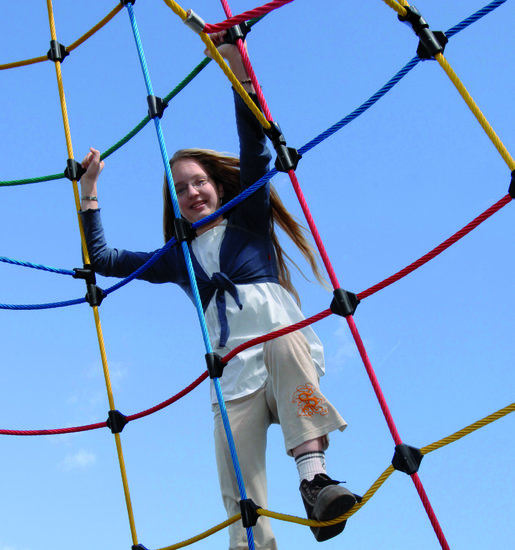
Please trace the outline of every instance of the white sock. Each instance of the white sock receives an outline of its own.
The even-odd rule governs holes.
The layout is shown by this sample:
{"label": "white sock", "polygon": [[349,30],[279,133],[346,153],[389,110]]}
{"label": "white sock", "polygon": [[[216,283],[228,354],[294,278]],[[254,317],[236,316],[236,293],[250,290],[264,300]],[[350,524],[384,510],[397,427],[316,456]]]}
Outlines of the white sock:
{"label": "white sock", "polygon": [[304,480],[310,481],[314,478],[316,474],[326,473],[325,454],[323,451],[311,451],[313,452],[308,452],[298,455],[295,459],[297,467],[299,473],[300,481]]}

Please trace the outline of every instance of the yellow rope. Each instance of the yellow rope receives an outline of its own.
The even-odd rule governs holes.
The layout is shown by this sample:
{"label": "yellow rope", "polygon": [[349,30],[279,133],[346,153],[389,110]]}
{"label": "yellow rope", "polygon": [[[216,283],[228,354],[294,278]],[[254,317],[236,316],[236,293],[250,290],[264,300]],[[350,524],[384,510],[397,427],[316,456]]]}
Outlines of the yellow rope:
{"label": "yellow rope", "polygon": [[70,52],[82,44],[108,23],[118,13],[123,9],[123,5],[119,2],[118,5],[101,20],[93,27],[81,37],[67,47],[67,50]]}
{"label": "yellow rope", "polygon": [[[108,23],[123,7],[120,2],[115,8],[98,23],[82,36],[66,48],[69,53],[82,44],[100,29]],[[0,65],[0,70],[3,70],[25,66],[42,62],[49,60],[47,56],[41,56],[33,58]],[[54,35],[53,34],[51,39],[55,40]],[[54,29],[54,33],[55,35],[55,27]]]}
{"label": "yellow rope", "polygon": [[448,62],[443,55],[440,53],[435,55],[435,58],[442,67],[450,79],[456,87],[458,91],[477,119],[480,124],[499,152],[511,171],[515,170],[515,162],[491,126],[458,77]]}
{"label": "yellow rope", "polygon": [[386,4],[396,11],[399,15],[404,16],[405,16],[407,12],[401,4],[395,0],[383,0]]}
{"label": "yellow rope", "polygon": [[[269,129],[271,125],[269,121],[267,121],[263,114],[250,97],[218,51],[208,34],[201,32],[200,37],[209,51],[212,57],[220,67],[231,83],[234,88],[265,129]],[[187,18],[188,14],[179,4],[173,0],[163,0],[183,21]]]}
{"label": "yellow rope", "polygon": [[[134,546],[138,544],[133,511],[130,496],[120,436],[114,433],[122,480],[132,537]],[[98,309],[95,305],[93,310],[102,363],[108,396],[109,404],[111,410],[115,410],[114,400],[112,391],[107,360]],[[56,60],[55,65],[66,141],[69,159],[73,159],[73,149],[65,96],[61,70],[61,63]],[[47,0],[47,5],[51,37],[52,40],[57,40],[52,2],[52,0]],[[78,216],[82,247],[83,252],[86,264],[90,262],[86,243],[80,216]],[[80,201],[77,180],[73,180],[73,188],[77,213],[80,209]]]}
{"label": "yellow rope", "polygon": [[159,549],[160,550],[176,550],[187,546],[195,543],[210,536],[236,522],[241,518],[241,513],[234,516],[206,531],[196,536],[176,544]]}
{"label": "yellow rope", "polygon": [[458,431],[453,434],[442,439],[421,449],[422,454],[427,454],[444,446],[456,441],[461,438],[515,411],[515,403],[512,404]]}
{"label": "yellow rope", "polygon": [[[515,162],[508,151],[487,120],[469,93],[452,68],[442,53],[436,53],[435,58],[444,70],[488,136],[512,172],[515,168]],[[382,0],[401,15],[407,14],[404,6],[410,6],[406,0]]]}
{"label": "yellow rope", "polygon": [[187,17],[187,11],[182,8],[178,3],[173,0],[164,0],[167,5],[184,21]]}
{"label": "yellow rope", "polygon": [[5,64],[0,65],[0,70],[4,70],[18,67],[25,66],[38,63],[45,61],[48,61],[48,57],[45,55],[46,56],[42,56],[21,61],[13,62]]}
{"label": "yellow rope", "polygon": [[211,55],[220,67],[229,80],[236,91],[240,96],[259,121],[263,127],[267,129],[271,126],[269,121],[267,121],[263,114],[248,94],[220,54],[209,36],[205,33],[201,33],[200,36],[202,40],[208,49]]}

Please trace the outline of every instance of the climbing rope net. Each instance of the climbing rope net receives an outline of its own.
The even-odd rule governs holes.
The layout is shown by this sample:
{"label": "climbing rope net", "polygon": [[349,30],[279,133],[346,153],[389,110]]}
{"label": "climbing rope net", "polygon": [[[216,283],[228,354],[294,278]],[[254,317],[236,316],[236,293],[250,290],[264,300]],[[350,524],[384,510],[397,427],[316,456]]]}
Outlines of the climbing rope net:
{"label": "climbing rope net", "polygon": [[[244,36],[254,25],[265,24],[259,20],[294,0],[274,0],[262,6],[234,16],[226,0],[220,0],[227,19],[217,24],[208,24],[193,10],[187,10],[173,0],[164,0],[165,5],[199,37],[231,84],[251,109],[271,139],[277,158],[275,167],[249,189],[222,208],[222,213],[235,206],[279,173],[287,174],[321,258],[333,290],[331,302],[304,321],[249,342],[220,358],[211,347],[187,247],[188,234],[180,232],[154,255],[152,259],[129,277],[107,288],[100,288],[88,265],[89,257],[79,216],[78,221],[84,264],[81,268],[58,268],[2,256],[0,262],[58,274],[84,281],[87,295],[56,302],[33,304],[0,304],[3,310],[41,310],[88,304],[92,310],[109,404],[108,419],[73,427],[22,430],[1,429],[0,434],[16,436],[45,436],[108,429],[113,433],[121,476],[133,548],[146,548],[138,536],[130,489],[130,480],[126,471],[121,434],[126,425],[168,407],[192,391],[209,377],[213,380],[222,412],[242,501],[242,513],[187,540],[163,547],[167,549],[180,548],[197,542],[237,521],[242,521],[247,530],[249,549],[254,547],[252,527],[261,515],[305,526],[321,525],[314,521],[254,506],[247,499],[219,381],[223,373],[222,367],[243,350],[333,316],[339,316],[345,319],[384,417],[395,447],[393,461],[364,493],[362,501],[343,517],[323,524],[327,525],[354,515],[367,505],[387,479],[397,470],[411,477],[441,548],[450,547],[418,472],[423,457],[463,438],[513,412],[515,403],[509,404],[441,439],[418,448],[405,442],[397,426],[354,318],[358,305],[428,263],[508,205],[515,196],[515,161],[445,57],[445,47],[452,37],[504,4],[507,0],[494,1],[446,31],[434,31],[418,10],[405,1],[384,0],[396,16],[412,28],[419,42],[416,55],[363,104],[297,150],[291,146],[276,124],[250,59],[239,38],[235,40],[258,95],[261,111],[257,108],[216,50],[208,36],[212,33],[236,27],[235,36]],[[374,105],[423,60],[435,61],[457,90],[507,167],[507,192],[467,224],[415,261],[367,289],[354,293],[341,284],[309,206],[296,172],[298,156],[304,157]],[[172,246],[181,246],[189,269],[208,368],[186,387],[168,399],[145,410],[131,414],[122,414],[116,407],[100,314],[100,306],[110,295],[129,284],[161,257]],[[47,0],[48,16],[51,40],[47,55],[0,65],[2,70],[52,62],[55,68],[67,150],[66,168],[63,172],[26,179],[1,181],[0,187],[12,187],[67,178],[71,181],[76,210],[81,210],[78,186],[82,169],[75,158],[65,93],[66,83],[61,70],[62,63],[72,63],[73,53],[98,31],[112,22],[120,12],[127,12],[146,89],[149,112],[130,132],[102,153],[102,158],[107,158],[125,145],[148,124],[154,124],[159,150],[168,181],[172,182],[163,127],[167,109],[179,92],[191,83],[212,60],[206,58],[165,97],[155,95],[144,47],[145,38],[138,29],[138,3],[133,1],[121,2],[89,31],[69,45],[61,45],[51,0]],[[180,218],[174,187],[170,185],[175,214]],[[209,222],[211,217],[194,224],[194,228]]]}

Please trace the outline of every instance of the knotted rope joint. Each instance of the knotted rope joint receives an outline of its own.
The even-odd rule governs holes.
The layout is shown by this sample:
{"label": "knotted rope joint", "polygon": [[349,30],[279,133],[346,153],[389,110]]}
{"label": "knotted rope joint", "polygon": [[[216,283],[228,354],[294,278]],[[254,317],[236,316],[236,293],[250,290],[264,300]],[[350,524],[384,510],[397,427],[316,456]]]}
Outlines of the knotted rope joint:
{"label": "knotted rope joint", "polygon": [[220,378],[227,363],[225,363],[220,355],[213,352],[205,354],[206,363],[208,372],[211,379]]}
{"label": "knotted rope joint", "polygon": [[67,161],[67,166],[64,171],[64,174],[66,178],[72,181],[79,181],[86,171],[81,164],[74,159],[70,158]]}
{"label": "knotted rope joint", "polygon": [[333,299],[330,306],[331,311],[335,314],[344,317],[351,315],[353,315],[356,309],[360,302],[356,294],[352,293],[340,288],[334,290],[333,295]]}
{"label": "knotted rope joint", "polygon": [[392,466],[397,470],[405,473],[411,475],[417,472],[423,457],[421,451],[417,448],[405,444],[396,445],[394,456],[392,460]]}
{"label": "knotted rope joint", "polygon": [[246,528],[255,526],[260,516],[256,511],[262,507],[255,504],[252,499],[241,499],[240,502],[241,517],[243,526]]}
{"label": "knotted rope joint", "polygon": [[399,15],[398,18],[400,21],[405,22],[412,27],[413,30],[420,40],[417,50],[417,54],[420,59],[432,59],[437,54],[443,52],[448,40],[445,34],[441,31],[431,31],[428,24],[416,7],[412,6],[405,6],[406,12],[405,16]]}
{"label": "knotted rope joint", "polygon": [[105,295],[103,290],[96,285],[96,278],[94,272],[89,264],[85,264],[83,268],[74,268],[74,272],[73,278],[78,279],[82,279],[86,281],[87,292],[85,298],[87,303],[92,307],[98,307],[102,302]]}
{"label": "knotted rope joint", "polygon": [[227,30],[224,38],[224,42],[230,44],[236,44],[237,40],[241,39],[241,41],[245,39],[247,34],[251,31],[251,26],[247,22],[243,22],[228,29]]}
{"label": "knotted rope joint", "polygon": [[515,171],[514,169],[511,173],[511,181],[509,189],[509,195],[513,198],[515,198]]}
{"label": "knotted rope joint", "polygon": [[270,126],[269,128],[264,128],[264,132],[271,141],[277,154],[275,165],[276,169],[281,172],[288,172],[291,170],[296,170],[299,161],[302,157],[295,148],[287,147],[286,144],[286,140],[282,132],[278,123],[269,120]]}
{"label": "knotted rope joint", "polygon": [[192,227],[191,223],[183,218],[174,218],[173,224],[174,226],[174,235],[177,242],[191,242],[196,236],[196,230]]}
{"label": "knotted rope joint", "polygon": [[106,422],[107,427],[110,429],[113,434],[121,433],[123,429],[128,422],[125,416],[120,411],[116,410],[109,410],[108,414],[108,418]]}
{"label": "knotted rope joint", "polygon": [[168,103],[161,98],[153,95],[148,95],[147,100],[149,108],[148,113],[150,119],[155,119],[156,117],[160,119],[162,118],[164,111],[167,107]]}
{"label": "knotted rope joint", "polygon": [[47,54],[48,59],[54,62],[58,61],[62,63],[69,54],[65,46],[61,44],[56,40],[50,40],[50,48]]}

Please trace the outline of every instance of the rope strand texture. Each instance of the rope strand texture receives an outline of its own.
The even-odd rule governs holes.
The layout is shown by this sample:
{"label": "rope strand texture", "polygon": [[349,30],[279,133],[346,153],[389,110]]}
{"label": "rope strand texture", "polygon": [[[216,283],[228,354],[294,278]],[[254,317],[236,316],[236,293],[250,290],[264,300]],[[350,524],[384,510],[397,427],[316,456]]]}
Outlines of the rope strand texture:
{"label": "rope strand texture", "polygon": [[[122,8],[122,4],[118,4],[114,9],[82,36],[66,48],[69,53],[84,43],[99,30],[107,24],[116,14],[120,12]],[[29,65],[50,60],[46,55],[24,60],[18,61],[0,65],[0,70],[5,70]]]}

